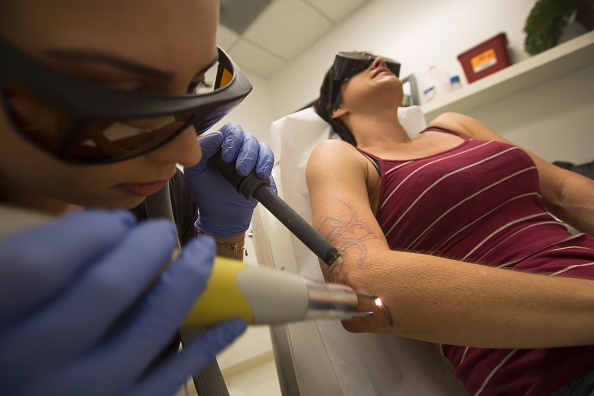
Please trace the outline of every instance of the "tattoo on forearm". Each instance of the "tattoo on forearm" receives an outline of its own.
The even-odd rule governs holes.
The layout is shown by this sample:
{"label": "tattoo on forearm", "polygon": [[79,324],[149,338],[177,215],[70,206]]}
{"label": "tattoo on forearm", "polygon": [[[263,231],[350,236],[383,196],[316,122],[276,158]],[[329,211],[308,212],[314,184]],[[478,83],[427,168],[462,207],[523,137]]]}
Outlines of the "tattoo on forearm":
{"label": "tattoo on forearm", "polygon": [[[343,206],[348,214],[339,216],[335,215],[329,215],[322,219],[320,225],[320,229],[331,244],[336,247],[344,258],[348,257],[350,261],[355,262],[357,266],[364,265],[367,256],[367,252],[364,242],[382,237],[375,234],[368,225],[357,218],[356,212],[350,203],[340,200],[336,204]],[[346,275],[342,268],[343,264],[333,266],[329,270],[328,275],[331,281],[338,282],[345,279]]]}
{"label": "tattoo on forearm", "polygon": [[[342,211],[340,216],[331,214],[323,218],[319,228],[323,234],[332,245],[337,248],[343,257],[344,261],[339,264],[334,264],[330,267],[322,264],[322,267],[325,277],[328,281],[339,283],[347,283],[348,274],[348,270],[354,266],[359,267],[365,264],[367,257],[367,252],[365,242],[375,239],[384,239],[384,235],[379,235],[374,232],[369,225],[358,219],[357,213],[353,207],[349,202],[337,199],[336,206],[340,206],[347,210]],[[377,312],[382,311],[389,325],[393,326],[394,322],[389,307],[374,294],[361,290],[357,290],[357,294],[359,298],[370,299],[374,300],[376,305],[375,310]],[[343,268],[348,259],[350,268]]]}

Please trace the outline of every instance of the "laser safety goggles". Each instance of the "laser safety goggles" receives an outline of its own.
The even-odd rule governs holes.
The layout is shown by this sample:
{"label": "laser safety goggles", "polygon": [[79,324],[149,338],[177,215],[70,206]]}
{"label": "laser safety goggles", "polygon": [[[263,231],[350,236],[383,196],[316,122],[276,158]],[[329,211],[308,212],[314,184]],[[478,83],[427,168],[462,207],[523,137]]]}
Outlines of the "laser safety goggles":
{"label": "laser safety goggles", "polygon": [[335,103],[341,85],[355,75],[367,69],[376,58],[381,57],[390,71],[398,78],[401,64],[395,60],[365,52],[337,52],[335,58],[332,68],[332,78],[329,85],[329,91],[330,97],[328,102],[330,106],[331,111],[334,107]]}
{"label": "laser safety goggles", "polygon": [[198,135],[210,128],[243,100],[252,89],[251,84],[225,52],[218,48],[218,62],[205,73],[207,78],[214,77],[214,83],[206,88],[192,89],[186,95],[178,96],[119,90],[74,77],[53,69],[27,55],[0,38],[0,86],[2,101],[16,132],[43,150],[68,163],[93,165],[117,162],[145,154],[165,145],[189,127],[194,126]]}

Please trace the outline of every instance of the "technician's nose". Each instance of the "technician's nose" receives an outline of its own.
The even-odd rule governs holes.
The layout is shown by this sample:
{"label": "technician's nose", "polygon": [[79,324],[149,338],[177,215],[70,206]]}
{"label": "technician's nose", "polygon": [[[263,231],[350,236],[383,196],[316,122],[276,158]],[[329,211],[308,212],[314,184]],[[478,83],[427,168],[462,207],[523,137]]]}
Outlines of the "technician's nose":
{"label": "technician's nose", "polygon": [[198,163],[202,157],[202,151],[197,139],[196,130],[194,126],[190,126],[179,135],[162,147],[146,155],[154,161],[172,163],[178,163],[183,166],[192,166]]}

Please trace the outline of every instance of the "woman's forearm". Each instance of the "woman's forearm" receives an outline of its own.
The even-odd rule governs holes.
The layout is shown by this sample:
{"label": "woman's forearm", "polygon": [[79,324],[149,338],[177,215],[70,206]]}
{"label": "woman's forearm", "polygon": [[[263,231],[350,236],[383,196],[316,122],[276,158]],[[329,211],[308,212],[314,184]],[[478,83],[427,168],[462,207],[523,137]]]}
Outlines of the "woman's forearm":
{"label": "woman's forearm", "polygon": [[348,331],[386,333],[432,342],[490,348],[532,348],[594,344],[594,280],[532,274],[443,258],[431,255],[390,250],[382,233],[375,223],[364,220],[366,212],[359,212],[349,202],[331,199],[334,203],[329,211],[336,214],[318,217],[314,206],[314,224],[318,224],[320,232],[341,252],[344,261],[338,266],[329,267],[321,265],[326,280],[346,284],[353,287],[359,294],[382,299],[383,308],[376,307],[375,298],[359,298],[359,311],[375,311],[374,317],[343,322]]}
{"label": "woman's forearm", "polygon": [[[422,340],[450,344],[492,348],[528,348],[594,344],[594,281],[523,273],[507,269],[500,269],[413,253],[388,251],[368,255],[366,267],[356,267],[345,261],[342,269],[333,269],[337,273],[328,272],[327,277],[342,279],[358,291],[381,297],[384,308],[377,308],[373,300],[361,299],[361,310],[373,309],[376,313],[372,318],[352,320],[343,324],[349,331],[389,333]],[[340,276],[340,271],[348,271],[348,276]]]}

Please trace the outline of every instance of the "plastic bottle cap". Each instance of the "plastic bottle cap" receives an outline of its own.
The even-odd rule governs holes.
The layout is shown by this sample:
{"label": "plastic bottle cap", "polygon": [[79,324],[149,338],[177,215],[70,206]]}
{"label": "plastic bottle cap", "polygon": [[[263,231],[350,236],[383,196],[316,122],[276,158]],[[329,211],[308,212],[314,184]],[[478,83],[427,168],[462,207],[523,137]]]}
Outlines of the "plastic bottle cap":
{"label": "plastic bottle cap", "polygon": [[453,83],[460,82],[459,76],[456,75],[456,76],[451,77],[450,82]]}

